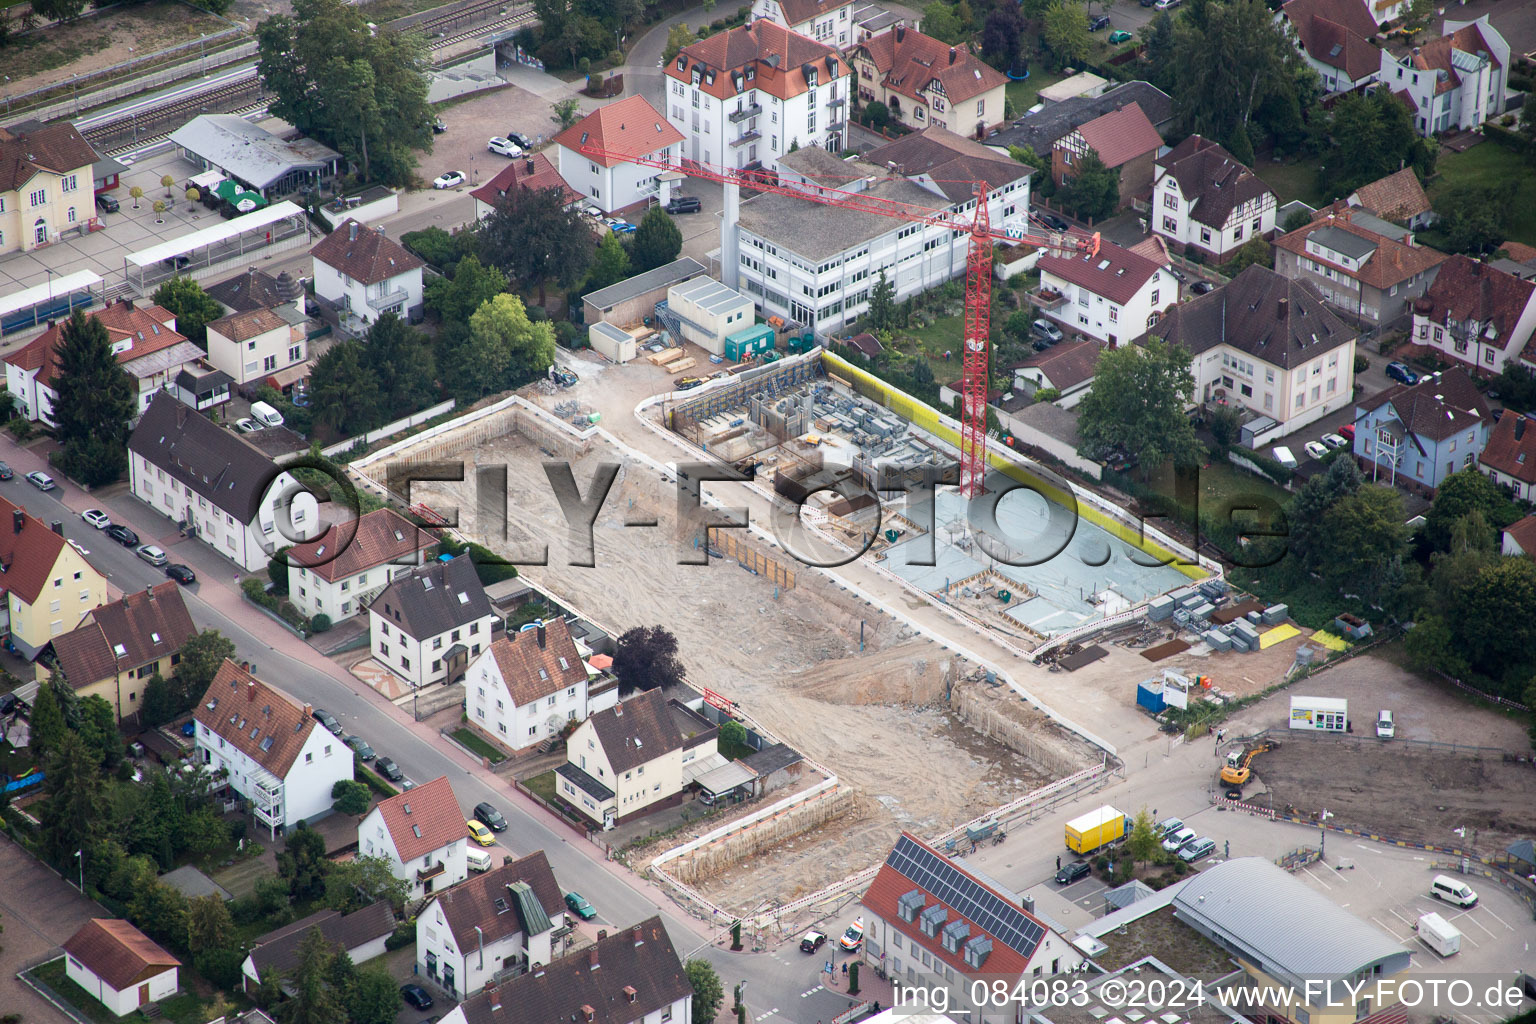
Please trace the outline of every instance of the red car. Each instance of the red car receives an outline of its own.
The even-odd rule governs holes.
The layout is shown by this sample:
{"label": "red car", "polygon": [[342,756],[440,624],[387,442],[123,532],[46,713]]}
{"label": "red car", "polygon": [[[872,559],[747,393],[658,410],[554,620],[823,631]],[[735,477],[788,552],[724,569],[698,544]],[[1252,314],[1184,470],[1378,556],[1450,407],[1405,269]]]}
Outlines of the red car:
{"label": "red car", "polygon": [[1352,444],[1355,438],[1356,429],[1354,423],[1342,425],[1338,430],[1338,433],[1348,439]]}

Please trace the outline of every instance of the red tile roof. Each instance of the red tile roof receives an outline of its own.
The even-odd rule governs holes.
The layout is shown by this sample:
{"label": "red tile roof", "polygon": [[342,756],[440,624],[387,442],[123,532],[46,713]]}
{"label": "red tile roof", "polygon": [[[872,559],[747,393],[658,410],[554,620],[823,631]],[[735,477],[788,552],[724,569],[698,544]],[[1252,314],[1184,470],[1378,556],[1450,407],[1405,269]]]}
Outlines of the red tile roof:
{"label": "red tile roof", "polygon": [[1398,418],[1411,433],[1436,442],[1464,430],[1472,429],[1491,420],[1490,408],[1465,371],[1454,368],[1424,378],[1414,386],[1396,385],[1381,392],[1358,406],[1368,414],[1390,403]]}
{"label": "red tile roof", "polygon": [[1295,29],[1300,48],[1314,59],[1342,71],[1353,81],[1358,81],[1380,70],[1380,50],[1369,42],[1379,30],[1376,21],[1362,0],[1288,0],[1281,12]]}
{"label": "red tile roof", "polygon": [[1101,348],[1096,341],[1089,340],[1054,345],[1043,351],[1034,353],[1012,367],[1013,369],[1028,368],[1039,368],[1052,386],[1060,390],[1066,390],[1093,378]]}
{"label": "red tile roof", "polygon": [[285,778],[313,730],[320,727],[311,716],[311,707],[295,700],[282,691],[260,680],[232,660],[225,660],[194,711],[195,720],[280,779]]}
{"label": "red tile roof", "polygon": [[[1335,272],[1380,289],[1408,280],[1445,262],[1449,256],[1426,246],[1405,244],[1357,225],[1351,221],[1351,208],[1341,201],[1319,211],[1310,224],[1275,239],[1273,244],[1306,259],[1318,261],[1334,268]],[[1358,268],[1349,268],[1307,252],[1305,243],[1312,233],[1333,226],[1370,242],[1377,248]]]}
{"label": "red tile roof", "polygon": [[441,777],[382,801],[375,808],[382,816],[400,860],[406,864],[467,837],[466,820],[446,776]]}
{"label": "red tile roof", "polygon": [[65,942],[63,947],[67,953],[116,991],[123,991],[157,976],[166,970],[180,966],[180,961],[160,947],[127,921],[116,919],[91,919]]}
{"label": "red tile roof", "polygon": [[313,257],[347,276],[364,284],[376,284],[425,265],[423,261],[378,230],[348,219],[309,251]]}
{"label": "red tile roof", "polygon": [[[289,552],[290,564],[307,569],[327,582],[337,582],[373,568],[394,564],[404,564],[406,558],[436,545],[436,538],[389,508],[380,508],[347,523],[332,523],[320,537],[292,546]],[[413,564],[418,560],[411,557],[409,561]]]}
{"label": "red tile roof", "polygon": [[[65,546],[63,537],[52,532],[43,521],[29,514],[19,505],[0,496],[0,565],[4,571],[0,578],[0,593],[10,592],[27,606],[36,603]],[[16,512],[21,512],[20,529],[16,529]]]}
{"label": "red tile roof", "polygon": [[[553,142],[606,167],[612,167],[637,157],[644,157],[683,141],[683,136],[643,96],[635,95],[603,106],[556,136]],[[599,151],[601,155],[584,152],[589,145]]]}
{"label": "red tile roof", "polygon": [[779,7],[789,25],[798,25],[835,11],[842,7],[851,5],[852,0],[778,0]]}
{"label": "red tile roof", "polygon": [[[117,363],[125,364],[188,340],[175,330],[175,316],[157,305],[135,306],[131,299],[123,299],[88,315],[105,326],[111,345],[123,347],[117,352]],[[63,326],[61,322],[51,324],[48,330],[6,358],[5,362],[25,372],[35,371],[38,384],[50,385],[58,371],[58,347]]]}
{"label": "red tile roof", "polygon": [[[1507,411],[1493,427],[1487,444],[1479,456],[1480,467],[1493,470],[1528,484],[1536,484],[1536,420],[1512,411]],[[1521,545],[1527,552],[1536,555],[1536,547]]]}
{"label": "red tile roof", "polygon": [[90,622],[51,640],[53,648],[67,682],[76,689],[113,677],[119,669],[128,672],[177,652],[196,631],[176,582],[168,581],[144,589],[127,592],[118,600],[94,609],[88,614]]}
{"label": "red tile roof", "polygon": [[1405,168],[1399,171],[1357,189],[1352,197],[1363,208],[1384,220],[1405,222],[1414,217],[1430,211],[1431,205],[1413,169]]}
{"label": "red tile roof", "polygon": [[[470,193],[476,199],[494,207],[502,195],[514,189],[525,189],[536,192],[551,188],[559,189],[568,203],[583,199],[562,177],[548,158],[541,152],[532,156],[514,159],[488,181]],[[530,160],[533,164],[533,172],[527,171]]]}
{"label": "red tile roof", "polygon": [[666,77],[691,85],[693,69],[698,68],[703,75],[699,90],[720,99],[730,99],[751,87],[783,100],[803,94],[809,87],[805,73],[805,65],[816,64],[819,83],[848,76],[852,70],[836,49],[765,19],[759,19],[751,24],[719,33],[684,48],[665,70]]}
{"label": "red tile roof", "polygon": [[[979,59],[965,45],[953,46],[914,30],[894,27],[857,44],[852,53],[863,51],[875,65],[885,87],[920,102],[928,102],[924,93],[936,79],[940,83],[944,97],[957,112],[960,104],[1007,83],[1007,77]],[[987,115],[995,121],[1001,118],[1001,111]]]}
{"label": "red tile roof", "polygon": [[498,636],[489,649],[515,705],[525,707],[545,697],[585,682],[587,674],[564,619],[556,618],[547,623],[542,630],[532,629]]}
{"label": "red tile roof", "polygon": [[1536,557],[1536,515],[1529,515],[1506,527],[1503,532],[1511,538],[1528,557]]}
{"label": "red tile roof", "polygon": [[237,312],[207,323],[207,328],[235,342],[243,342],[272,331],[288,329],[288,322],[280,317],[270,307]]}
{"label": "red tile roof", "polygon": [[1134,102],[1081,125],[1077,130],[1089,148],[1095,150],[1106,167],[1115,168],[1136,157],[1149,153],[1156,153],[1164,142],[1139,105]]}
{"label": "red tile roof", "polygon": [[1478,24],[1474,22],[1464,26],[1453,33],[1428,41],[1409,54],[1411,66],[1421,70],[1444,71],[1446,76],[1436,84],[1435,94],[1440,95],[1460,85],[1461,79],[1454,65],[1452,55],[1453,49],[1468,54],[1484,53],[1495,68],[1501,66],[1494,47],[1483,36]]}
{"label": "red tile roof", "polygon": [[1458,254],[1448,258],[1424,296],[1414,302],[1414,312],[1437,324],[1452,320],[1465,324],[1474,321],[1480,325],[1479,333],[1483,339],[1506,349],[1513,343],[1524,344],[1532,339],[1513,339],[1518,323],[1536,293],[1536,283],[1521,279],[1466,256]]}
{"label": "red tile roof", "polygon": [[[60,121],[27,131],[0,129],[0,193],[20,189],[40,171],[49,171],[61,174],[85,168],[88,176],[90,166],[99,158],[73,124]],[[79,181],[78,186],[83,189],[88,183]]]}
{"label": "red tile roof", "polygon": [[1042,273],[1048,272],[1117,304],[1127,304],[1161,268],[1157,262],[1105,240],[1096,256],[1064,256],[1053,254],[1042,255],[1038,266]]}

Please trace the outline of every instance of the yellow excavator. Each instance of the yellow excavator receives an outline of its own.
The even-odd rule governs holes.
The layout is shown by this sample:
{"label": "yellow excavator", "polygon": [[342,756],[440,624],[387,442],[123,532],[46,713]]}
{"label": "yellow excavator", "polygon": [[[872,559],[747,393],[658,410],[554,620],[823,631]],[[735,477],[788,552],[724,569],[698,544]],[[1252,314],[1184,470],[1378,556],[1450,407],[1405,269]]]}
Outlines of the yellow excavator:
{"label": "yellow excavator", "polygon": [[1276,748],[1277,744],[1272,741],[1264,740],[1242,751],[1234,751],[1227,756],[1226,763],[1220,773],[1220,779],[1223,784],[1240,787],[1250,780],[1252,773],[1252,763],[1257,756]]}

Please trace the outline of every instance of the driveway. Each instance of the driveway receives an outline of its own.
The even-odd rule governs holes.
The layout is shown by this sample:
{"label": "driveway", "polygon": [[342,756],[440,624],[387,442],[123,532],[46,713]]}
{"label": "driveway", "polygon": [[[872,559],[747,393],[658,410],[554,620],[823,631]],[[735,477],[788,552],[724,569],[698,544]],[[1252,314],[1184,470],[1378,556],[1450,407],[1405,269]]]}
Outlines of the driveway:
{"label": "driveway", "polygon": [[71,1020],[16,977],[18,972],[52,957],[60,945],[91,918],[111,916],[97,904],[82,897],[76,889],[7,838],[0,835],[0,877],[6,880],[0,888],[0,921],[4,925],[3,947],[0,951],[0,1006],[7,1011],[18,1011],[29,1024],[72,1024]]}

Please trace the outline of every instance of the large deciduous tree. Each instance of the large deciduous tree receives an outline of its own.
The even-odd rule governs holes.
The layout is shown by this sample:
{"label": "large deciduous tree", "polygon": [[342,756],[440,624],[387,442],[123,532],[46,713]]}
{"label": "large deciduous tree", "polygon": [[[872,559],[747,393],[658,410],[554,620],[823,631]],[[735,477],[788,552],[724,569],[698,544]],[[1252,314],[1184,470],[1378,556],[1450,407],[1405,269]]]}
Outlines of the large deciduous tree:
{"label": "large deciduous tree", "polygon": [[198,282],[190,278],[176,276],[163,283],[153,294],[152,301],[176,316],[176,330],[206,351],[207,347],[206,324],[223,316],[223,307],[206,293]]}
{"label": "large deciduous tree", "polygon": [[1044,12],[1043,19],[1042,36],[1058,67],[1078,64],[1085,60],[1092,47],[1092,38],[1089,32],[1087,13],[1080,0],[1054,0]]}
{"label": "large deciduous tree", "polygon": [[203,696],[224,661],[235,657],[235,644],[216,630],[202,630],[186,641],[180,652],[180,659],[174,671],[175,688],[180,710],[191,707]]}
{"label": "large deciduous tree", "polygon": [[1092,388],[1080,405],[1079,428],[1084,453],[1091,453],[1108,446],[1118,446],[1137,456],[1144,468],[1153,468],[1171,457],[1176,464],[1196,464],[1203,452],[1186,412],[1192,401],[1194,383],[1187,349],[1153,338],[1148,343],[1104,351],[1099,355]]}
{"label": "large deciduous tree", "polygon": [[1455,252],[1479,255],[1491,252],[1506,236],[1513,213],[1515,197],[1519,188],[1519,180],[1511,179],[1487,185],[1461,185],[1450,188],[1435,198],[1434,206],[1439,218],[1438,229],[1444,233],[1447,247]]}
{"label": "large deciduous tree", "polygon": [[723,1001],[724,995],[723,986],[714,967],[707,961],[700,959],[687,961],[685,971],[694,993],[692,999],[692,1020],[699,1022],[713,1021]]}
{"label": "large deciduous tree", "polygon": [[1258,106],[1273,94],[1295,90],[1300,59],[1263,0],[1212,0],[1191,6],[1174,24],[1172,93],[1183,130],[1223,141],[1231,138],[1236,125],[1248,126]]}
{"label": "large deciduous tree", "polygon": [[686,676],[686,668],[677,657],[678,645],[676,637],[661,625],[647,627],[634,627],[620,636],[616,644],[612,668],[625,692],[642,691],[679,683]]}
{"label": "large deciduous tree", "polygon": [[1388,90],[1379,89],[1369,96],[1354,93],[1341,97],[1327,116],[1326,131],[1333,145],[1324,155],[1319,172],[1319,188],[1330,198],[1346,195],[1363,185],[1395,172],[1405,165],[1413,167],[1422,179],[1434,169],[1436,147],[1418,135],[1414,128],[1412,116],[1403,102]]}
{"label": "large deciduous tree", "polygon": [[498,198],[495,208],[481,228],[481,257],[488,263],[502,269],[510,278],[538,286],[540,306],[546,303],[546,284],[551,278],[567,289],[579,283],[586,271],[592,255],[591,234],[576,211],[566,207],[565,197],[560,190],[551,188],[537,191],[524,190],[516,197],[509,192]]}
{"label": "large deciduous tree", "polygon": [[486,302],[469,319],[469,333],[479,351],[492,353],[493,364],[502,368],[501,379],[494,389],[499,390],[515,387],[543,373],[554,360],[555,348],[554,332],[548,321],[532,322],[520,298],[503,292]]}
{"label": "large deciduous tree", "polygon": [[497,267],[484,265],[476,255],[467,255],[455,265],[451,277],[435,277],[428,284],[425,295],[425,304],[428,309],[438,313],[445,322],[468,322],[470,316],[486,302],[507,289],[507,278]]}
{"label": "large deciduous tree", "polygon": [[331,347],[315,363],[310,376],[311,405],[316,425],[326,427],[343,437],[364,432],[383,422],[379,378],[366,363],[362,345],[355,340],[346,339]]}
{"label": "large deciduous tree", "polygon": [[616,234],[609,232],[600,240],[584,286],[585,291],[597,290],[618,282],[629,276],[630,270],[629,256]]}
{"label": "large deciduous tree", "polygon": [[57,344],[58,369],[52,385],[57,397],[53,404],[54,434],[62,447],[61,461],[68,473],[88,486],[98,486],[115,482],[127,468],[126,442],[137,403],[137,386],[119,364],[103,323],[77,309],[62,327]]}
{"label": "large deciduous tree", "polygon": [[377,384],[382,419],[391,419],[418,411],[431,404],[435,398],[436,368],[431,344],[424,334],[393,314],[384,314],[370,327],[361,354],[364,369],[372,373]]}

